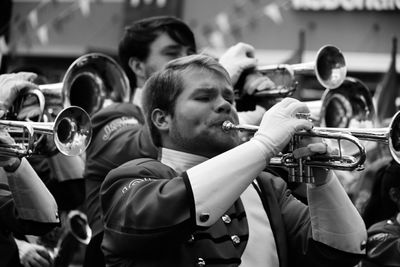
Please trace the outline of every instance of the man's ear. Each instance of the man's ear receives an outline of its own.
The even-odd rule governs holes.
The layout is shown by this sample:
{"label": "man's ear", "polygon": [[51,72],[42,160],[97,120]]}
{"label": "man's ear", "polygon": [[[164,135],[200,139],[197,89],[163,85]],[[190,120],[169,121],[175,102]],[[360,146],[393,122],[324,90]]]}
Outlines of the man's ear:
{"label": "man's ear", "polygon": [[130,57],[128,62],[129,66],[133,72],[134,72],[137,77],[138,78],[145,79],[145,66],[143,62],[135,57]]}
{"label": "man's ear", "polygon": [[160,109],[154,109],[151,114],[151,119],[154,125],[161,131],[168,131],[170,124],[170,116],[164,111]]}

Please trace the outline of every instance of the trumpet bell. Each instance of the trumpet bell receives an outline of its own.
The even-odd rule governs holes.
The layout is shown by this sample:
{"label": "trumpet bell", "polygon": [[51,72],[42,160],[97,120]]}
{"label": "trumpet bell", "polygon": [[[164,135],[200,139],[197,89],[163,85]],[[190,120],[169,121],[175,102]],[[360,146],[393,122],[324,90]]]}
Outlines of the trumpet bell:
{"label": "trumpet bell", "polygon": [[315,63],[315,73],[317,78],[321,85],[329,89],[334,89],[340,86],[344,80],[347,73],[347,69],[344,57],[342,53],[337,47],[329,45],[324,46],[318,51],[317,56]]}
{"label": "trumpet bell", "polygon": [[69,67],[65,74],[62,83],[39,85],[40,89],[46,97],[46,109],[50,109],[54,106],[63,106],[61,107],[77,106],[83,108],[87,113],[91,115],[108,104],[114,102],[129,102],[131,96],[131,92],[128,78],[123,70],[117,62],[112,58],[106,55],[99,53],[90,53],[77,58]]}
{"label": "trumpet bell", "polygon": [[76,156],[82,154],[86,149],[90,143],[92,134],[92,130],[91,121],[89,116],[81,107],[71,106],[61,111],[55,119],[53,131],[54,131],[54,141],[59,151],[65,155],[70,156]]}
{"label": "trumpet bell", "polygon": [[397,112],[391,122],[389,126],[389,149],[392,156],[395,161],[399,164],[400,164],[400,112]]}
{"label": "trumpet bell", "polygon": [[376,115],[374,106],[372,100],[372,96],[368,87],[358,79],[351,77],[346,77],[341,86],[332,90],[325,90],[320,104],[319,125],[325,127],[331,127],[346,128],[351,127],[370,128],[374,126],[375,118]]}

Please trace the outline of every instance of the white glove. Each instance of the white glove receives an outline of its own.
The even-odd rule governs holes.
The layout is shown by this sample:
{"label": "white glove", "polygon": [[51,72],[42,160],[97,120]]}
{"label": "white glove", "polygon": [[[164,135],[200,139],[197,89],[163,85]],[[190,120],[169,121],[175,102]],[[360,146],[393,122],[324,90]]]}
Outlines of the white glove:
{"label": "white glove", "polygon": [[255,51],[254,47],[248,44],[243,43],[239,43],[229,48],[220,58],[219,62],[227,71],[231,79],[232,84],[237,84],[236,83],[240,76],[243,71],[250,68],[255,67],[258,61],[254,57],[254,51]]}
{"label": "white glove", "polygon": [[312,129],[313,125],[309,120],[295,118],[297,113],[309,113],[309,110],[305,103],[303,103],[293,98],[286,98],[276,104],[264,114],[259,129],[255,134],[253,139],[263,144],[267,158],[275,155],[285,147],[291,139],[296,131]]}
{"label": "white glove", "polygon": [[2,117],[5,113],[12,105],[14,101],[17,97],[20,91],[25,88],[37,88],[37,86],[31,82],[38,76],[36,74],[28,72],[20,72],[18,73],[4,74],[0,75],[0,117]]}

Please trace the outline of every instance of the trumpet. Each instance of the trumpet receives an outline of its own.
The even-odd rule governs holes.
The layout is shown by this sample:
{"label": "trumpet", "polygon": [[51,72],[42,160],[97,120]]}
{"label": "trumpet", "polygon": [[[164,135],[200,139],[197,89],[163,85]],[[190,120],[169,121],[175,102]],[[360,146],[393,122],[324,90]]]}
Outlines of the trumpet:
{"label": "trumpet", "polygon": [[[359,140],[382,142],[388,145],[391,155],[396,162],[400,163],[400,111],[392,119],[389,127],[368,129],[364,128],[341,128],[315,127],[311,130],[307,131],[301,131],[297,132],[289,143],[288,152],[277,156],[270,159],[269,166],[287,167],[289,171],[289,181],[312,183],[314,182],[311,167],[320,167],[329,169],[344,170],[362,170],[366,157],[365,149]],[[300,139],[305,136],[312,137],[320,137],[326,139],[336,139],[339,145],[338,153],[334,155],[316,155],[311,157],[301,158],[296,158],[294,153],[300,146]],[[234,130],[250,132],[254,133],[258,130],[259,126],[247,125],[236,125],[226,120],[222,125],[222,129],[226,131]],[[349,141],[355,145],[359,152],[349,155],[342,154],[341,140]]]}
{"label": "trumpet", "polygon": [[61,111],[57,116],[54,122],[38,122],[22,121],[0,120],[0,125],[4,126],[6,130],[14,139],[16,143],[12,145],[4,144],[0,145],[0,155],[20,157],[29,156],[37,152],[36,147],[37,143],[35,141],[38,134],[52,135],[55,144],[58,150],[65,155],[70,156],[76,156],[82,154],[86,149],[90,142],[92,134],[92,129],[90,117],[83,109],[79,107],[71,106]]}
{"label": "trumpet", "polygon": [[[297,74],[315,74],[317,79],[322,86],[328,89],[333,89],[339,87],[345,79],[347,73],[347,69],[343,53],[337,47],[330,45],[325,45],[318,50],[315,61],[290,65],[286,64],[282,64],[262,66],[257,67],[257,71],[270,77],[270,75],[277,72],[282,73],[289,74],[293,77]],[[268,89],[264,92],[260,90],[259,95],[268,95]],[[275,94],[277,92],[271,91]]]}

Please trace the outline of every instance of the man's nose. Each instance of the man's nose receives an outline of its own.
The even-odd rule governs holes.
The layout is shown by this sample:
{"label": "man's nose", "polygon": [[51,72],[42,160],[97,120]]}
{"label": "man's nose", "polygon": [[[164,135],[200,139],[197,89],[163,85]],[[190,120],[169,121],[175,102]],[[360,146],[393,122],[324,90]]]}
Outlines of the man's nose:
{"label": "man's nose", "polygon": [[230,112],[232,108],[232,104],[229,101],[222,97],[218,97],[216,105],[216,108],[217,112],[224,112],[228,113]]}

